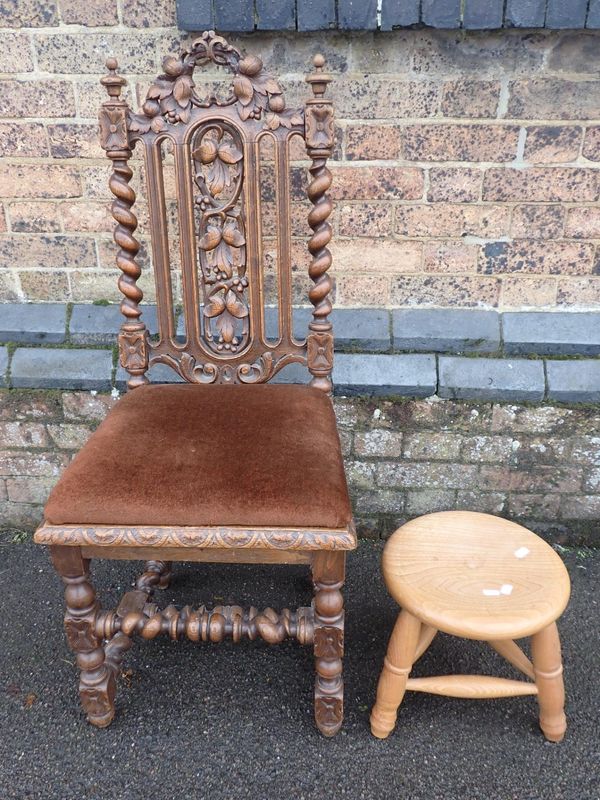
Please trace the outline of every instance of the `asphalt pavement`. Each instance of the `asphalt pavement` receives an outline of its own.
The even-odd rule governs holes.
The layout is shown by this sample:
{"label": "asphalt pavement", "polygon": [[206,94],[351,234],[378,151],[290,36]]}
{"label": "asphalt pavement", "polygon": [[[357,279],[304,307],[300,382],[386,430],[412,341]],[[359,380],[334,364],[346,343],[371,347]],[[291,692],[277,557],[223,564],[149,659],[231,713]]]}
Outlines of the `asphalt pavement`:
{"label": "asphalt pavement", "polygon": [[[78,704],[76,669],[62,632],[62,589],[43,548],[5,536],[0,541],[0,800],[313,800],[347,799],[400,800],[600,800],[600,551],[585,550],[562,552],[573,581],[572,601],[560,624],[566,675],[569,728],[563,744],[547,743],[538,729],[534,697],[469,702],[409,692],[402,706],[396,730],[385,742],[372,738],[367,723],[384,651],[398,609],[387,595],[379,571],[382,543],[364,542],[349,558],[346,594],[345,723],[337,737],[327,741],[315,730],[312,713],[313,664],[310,649],[291,642],[271,648],[262,642],[212,645],[158,639],[147,643],[138,640],[127,656],[118,691],[116,719],[108,729],[98,730],[87,724]],[[269,567],[177,564],[171,588],[158,594],[161,603],[235,603],[279,607],[309,604],[311,590],[303,567]],[[416,669],[416,674],[481,671],[514,677],[514,671],[486,646],[439,635]],[[136,577],[138,564],[124,562],[96,562],[93,577],[104,604],[114,603]]]}

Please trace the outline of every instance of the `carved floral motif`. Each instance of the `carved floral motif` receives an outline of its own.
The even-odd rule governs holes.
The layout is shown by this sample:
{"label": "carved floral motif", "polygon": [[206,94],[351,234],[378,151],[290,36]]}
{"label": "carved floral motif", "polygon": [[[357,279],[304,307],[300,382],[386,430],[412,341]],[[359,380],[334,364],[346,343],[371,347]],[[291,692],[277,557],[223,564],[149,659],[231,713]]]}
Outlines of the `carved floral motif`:
{"label": "carved floral motif", "polygon": [[328,150],[332,148],[335,140],[335,133],[333,117],[333,110],[331,104],[327,103],[312,103],[307,106],[305,114],[306,130],[305,134],[307,147],[314,149],[323,149]]}
{"label": "carved floral motif", "polygon": [[126,107],[115,107],[111,108],[104,106],[99,110],[99,118],[100,140],[102,148],[106,151],[128,149],[128,145]]}
{"label": "carved floral motif", "polygon": [[129,372],[134,372],[147,369],[148,363],[147,329],[134,331],[122,330],[118,336],[119,354],[121,366]]}
{"label": "carved floral motif", "polygon": [[[303,123],[302,113],[286,109],[282,90],[277,81],[264,71],[262,60],[256,56],[246,55],[213,31],[207,31],[193,42],[191,49],[180,54],[167,56],[163,62],[164,73],[157,78],[149,89],[142,108],[143,114],[130,116],[129,126],[132,131],[144,133],[151,129],[157,132],[165,128],[167,124],[188,123],[193,106],[204,108],[234,105],[242,122],[249,119],[264,120],[264,126],[272,130],[282,126],[289,128]],[[194,68],[210,62],[227,67],[235,74],[230,93],[226,98],[219,98],[212,93],[203,98],[196,93],[193,77]]]}

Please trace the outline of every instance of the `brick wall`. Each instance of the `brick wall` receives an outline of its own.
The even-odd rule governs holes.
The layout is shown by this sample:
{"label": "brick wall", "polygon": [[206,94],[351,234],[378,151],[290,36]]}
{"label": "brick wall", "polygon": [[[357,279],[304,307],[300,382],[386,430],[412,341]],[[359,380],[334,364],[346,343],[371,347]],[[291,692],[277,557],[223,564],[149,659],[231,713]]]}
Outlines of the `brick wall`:
{"label": "brick wall", "polygon": [[[454,306],[599,308],[600,304],[600,78],[600,33],[542,31],[447,32],[422,29],[377,33],[258,33],[235,40],[264,55],[268,69],[282,75],[289,100],[299,102],[306,92],[302,78],[312,53],[323,49],[337,78],[332,90],[338,107],[340,141],[334,166],[336,209],[335,279],[337,304],[344,306]],[[95,111],[102,98],[98,82],[106,55],[116,54],[130,82],[129,96],[135,103],[159,68],[161,56],[192,36],[176,29],[174,3],[167,0],[153,4],[135,0],[60,0],[56,3],[23,0],[0,9],[0,301],[117,301],[106,187],[108,170],[96,141]],[[142,241],[148,234],[143,203],[139,205]],[[149,274],[141,282],[152,300]]]}
{"label": "brick wall", "polygon": [[[600,481],[599,439],[594,433],[600,425],[600,412],[590,408],[531,407],[495,404],[473,404],[439,400],[386,401],[336,397],[335,403],[350,489],[361,536],[386,537],[404,520],[433,510],[465,508],[503,515],[518,520],[558,542],[599,545]],[[40,520],[42,505],[60,473],[116,401],[109,395],[81,392],[0,390],[0,526],[31,530]]]}

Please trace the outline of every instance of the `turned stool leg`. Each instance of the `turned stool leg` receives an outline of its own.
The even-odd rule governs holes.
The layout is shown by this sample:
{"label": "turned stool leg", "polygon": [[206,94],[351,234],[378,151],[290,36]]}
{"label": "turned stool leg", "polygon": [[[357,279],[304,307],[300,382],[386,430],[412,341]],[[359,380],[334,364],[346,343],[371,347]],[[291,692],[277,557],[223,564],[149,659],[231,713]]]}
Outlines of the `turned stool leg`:
{"label": "turned stool leg", "polygon": [[403,610],[399,615],[392,633],[377,689],[377,698],[370,717],[372,735],[381,738],[386,738],[393,729],[396,721],[397,711],[405,693],[407,680],[413,665],[421,626],[421,622],[407,611]]}
{"label": "turned stool leg", "polygon": [[546,738],[551,741],[560,742],[564,737],[567,725],[564,710],[565,697],[561,656],[560,641],[556,623],[552,624],[532,636],[531,648],[535,679],[538,690],[539,714],[540,726]]}
{"label": "turned stool leg", "polygon": [[65,586],[66,611],[64,621],[65,631],[70,649],[74,652],[80,671],[79,693],[81,702],[89,722],[98,727],[107,727],[114,717],[114,701],[116,688],[114,673],[105,659],[105,653],[101,640],[96,636],[95,625],[98,608],[95,591],[89,579],[89,560],[83,559],[79,547],[61,546],[52,546],[51,553],[53,563]]}

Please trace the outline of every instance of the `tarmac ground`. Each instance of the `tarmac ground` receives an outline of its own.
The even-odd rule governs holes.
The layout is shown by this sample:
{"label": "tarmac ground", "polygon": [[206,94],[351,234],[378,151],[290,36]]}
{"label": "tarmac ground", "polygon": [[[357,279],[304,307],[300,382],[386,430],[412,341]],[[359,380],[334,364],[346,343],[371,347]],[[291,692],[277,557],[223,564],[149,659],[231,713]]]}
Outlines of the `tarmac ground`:
{"label": "tarmac ground", "polygon": [[[345,723],[340,734],[328,741],[314,728],[312,704],[313,661],[310,649],[291,642],[272,647],[260,642],[210,644],[174,643],[163,637],[148,643],[137,640],[125,660],[117,698],[117,716],[110,727],[101,731],[87,724],[77,701],[77,670],[62,633],[62,590],[44,548],[6,536],[0,542],[0,800],[319,800],[364,798],[378,800],[600,800],[600,551],[582,549],[562,552],[573,582],[572,600],[560,623],[567,688],[569,729],[563,744],[549,744],[538,730],[535,697],[470,702],[408,692],[394,733],[384,742],[371,737],[368,720],[385,648],[397,611],[382,582],[379,569],[382,543],[364,542],[349,556],[346,589]],[[170,589],[156,594],[159,604],[235,603],[275,608],[310,604],[310,587],[305,567],[177,564]],[[513,669],[485,645],[439,635],[415,669],[415,674],[486,672],[514,677]],[[94,562],[94,581],[104,606],[114,604],[140,571],[138,563]]]}

